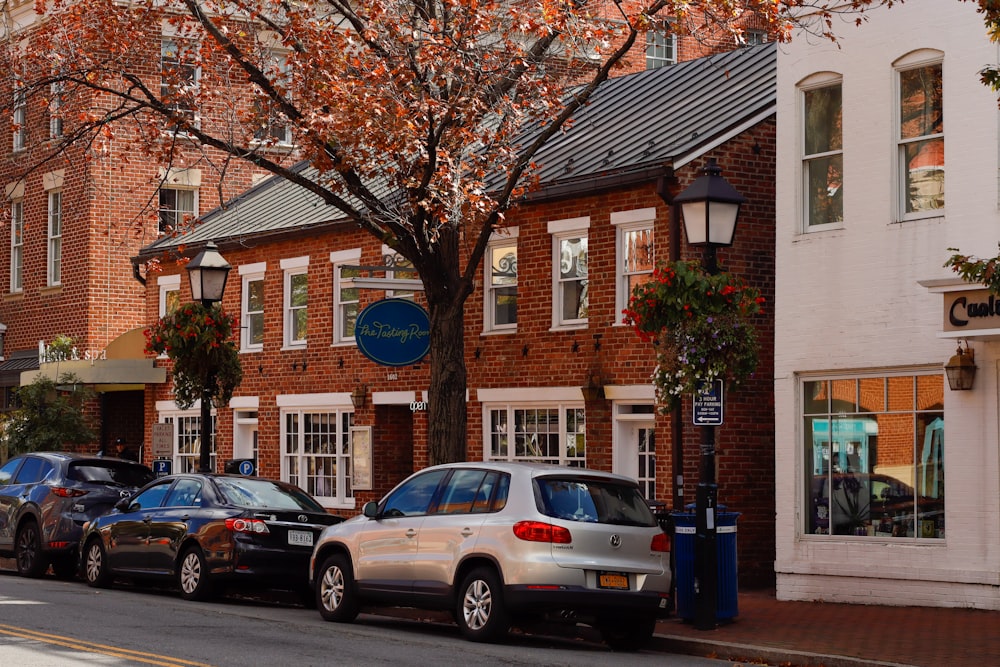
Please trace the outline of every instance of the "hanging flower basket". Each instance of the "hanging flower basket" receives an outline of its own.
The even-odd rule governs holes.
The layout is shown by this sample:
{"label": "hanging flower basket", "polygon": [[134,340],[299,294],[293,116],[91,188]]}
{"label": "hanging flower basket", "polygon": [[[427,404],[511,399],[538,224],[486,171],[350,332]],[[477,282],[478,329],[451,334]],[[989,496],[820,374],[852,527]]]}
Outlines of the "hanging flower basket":
{"label": "hanging flower basket", "polygon": [[180,306],[171,313],[159,319],[155,325],[145,331],[147,352],[158,355],[165,354],[173,361],[173,377],[175,400],[181,409],[187,409],[207,392],[213,397],[216,406],[226,406],[243,377],[238,348],[231,338],[238,327],[235,318],[228,314],[218,305],[208,308],[198,303],[188,303]]}
{"label": "hanging flower basket", "polygon": [[758,362],[758,343],[752,317],[762,312],[763,299],[757,289],[745,285],[742,280],[728,273],[709,275],[694,261],[677,261],[662,264],[655,269],[650,280],[634,288],[627,310],[623,311],[625,323],[633,326],[640,339],[656,345],[657,365],[652,377],[658,403],[664,411],[672,409],[684,394],[694,393],[702,384],[721,379],[729,386],[736,386],[753,374]]}

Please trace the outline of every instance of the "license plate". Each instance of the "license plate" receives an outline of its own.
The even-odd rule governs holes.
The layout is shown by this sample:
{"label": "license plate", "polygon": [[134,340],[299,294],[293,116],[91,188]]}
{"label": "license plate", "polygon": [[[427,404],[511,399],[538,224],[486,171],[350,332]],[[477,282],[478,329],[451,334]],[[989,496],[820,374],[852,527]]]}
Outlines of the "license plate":
{"label": "license plate", "polygon": [[628,575],[624,573],[606,572],[598,572],[598,588],[606,589],[629,590],[629,582]]}
{"label": "license plate", "polygon": [[313,536],[312,532],[304,531],[288,530],[288,542],[290,545],[313,546]]}

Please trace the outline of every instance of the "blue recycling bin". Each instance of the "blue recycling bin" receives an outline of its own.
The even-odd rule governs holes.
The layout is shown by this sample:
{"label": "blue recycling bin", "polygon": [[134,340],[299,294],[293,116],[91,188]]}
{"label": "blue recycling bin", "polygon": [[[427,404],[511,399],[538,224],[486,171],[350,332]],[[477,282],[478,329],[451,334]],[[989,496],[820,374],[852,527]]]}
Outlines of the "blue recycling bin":
{"label": "blue recycling bin", "polygon": [[[717,569],[718,573],[716,620],[730,621],[738,615],[738,596],[737,535],[736,522],[741,513],[737,512],[716,511],[716,524]],[[696,515],[694,511],[672,513],[674,528],[673,550],[674,550],[677,616],[686,621],[694,620],[695,613],[694,567],[696,534]],[[693,509],[693,505],[688,505],[687,509]],[[720,505],[720,511],[726,509]]]}

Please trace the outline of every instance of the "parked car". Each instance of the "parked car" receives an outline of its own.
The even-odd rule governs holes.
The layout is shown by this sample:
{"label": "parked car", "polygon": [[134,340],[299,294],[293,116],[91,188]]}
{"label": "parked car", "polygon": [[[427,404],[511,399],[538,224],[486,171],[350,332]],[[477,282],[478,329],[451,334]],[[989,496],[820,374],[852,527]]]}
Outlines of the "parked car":
{"label": "parked car", "polygon": [[471,462],[430,467],[407,478],[379,502],[367,502],[361,515],[325,529],[315,546],[309,568],[319,612],[327,621],[352,622],[364,604],[451,610],[464,637],[473,641],[495,641],[504,637],[512,624],[544,619],[589,623],[600,629],[606,642],[614,649],[637,649],[651,637],[657,619],[672,609],[668,536],[662,531],[633,479],[586,469],[527,463]]}
{"label": "parked car", "polygon": [[22,576],[41,577],[51,564],[54,574],[62,578],[72,578],[77,571],[78,551],[84,523],[105,513],[124,497],[128,496],[154,478],[152,471],[144,465],[122,459],[66,452],[36,452],[13,457],[0,468],[0,556],[13,557]]}
{"label": "parked car", "polygon": [[192,473],[163,476],[120,503],[109,513],[90,522],[83,535],[80,566],[84,579],[92,587],[110,587],[115,577],[174,579],[184,599],[208,600],[226,585],[244,585],[298,591],[310,604],[313,599],[308,584],[308,564],[314,541],[324,527],[344,520],[326,511],[314,498],[296,486],[276,480],[227,474]]}

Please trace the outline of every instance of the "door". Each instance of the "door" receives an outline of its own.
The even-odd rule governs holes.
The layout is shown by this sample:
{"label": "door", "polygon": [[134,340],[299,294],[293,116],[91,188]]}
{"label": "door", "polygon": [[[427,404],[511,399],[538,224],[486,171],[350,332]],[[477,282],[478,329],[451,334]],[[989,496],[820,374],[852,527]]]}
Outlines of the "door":
{"label": "door", "polygon": [[150,529],[154,511],[160,506],[170,487],[170,479],[149,488],[131,500],[128,507],[117,515],[107,528],[108,532],[105,542],[109,566],[112,571],[144,572],[149,570],[149,558],[148,553]]}
{"label": "door", "polygon": [[159,574],[172,574],[179,554],[179,548],[188,534],[192,524],[198,526],[202,501],[202,480],[190,478],[181,478],[176,481],[161,506],[152,511],[147,550],[147,567],[152,571]]}

